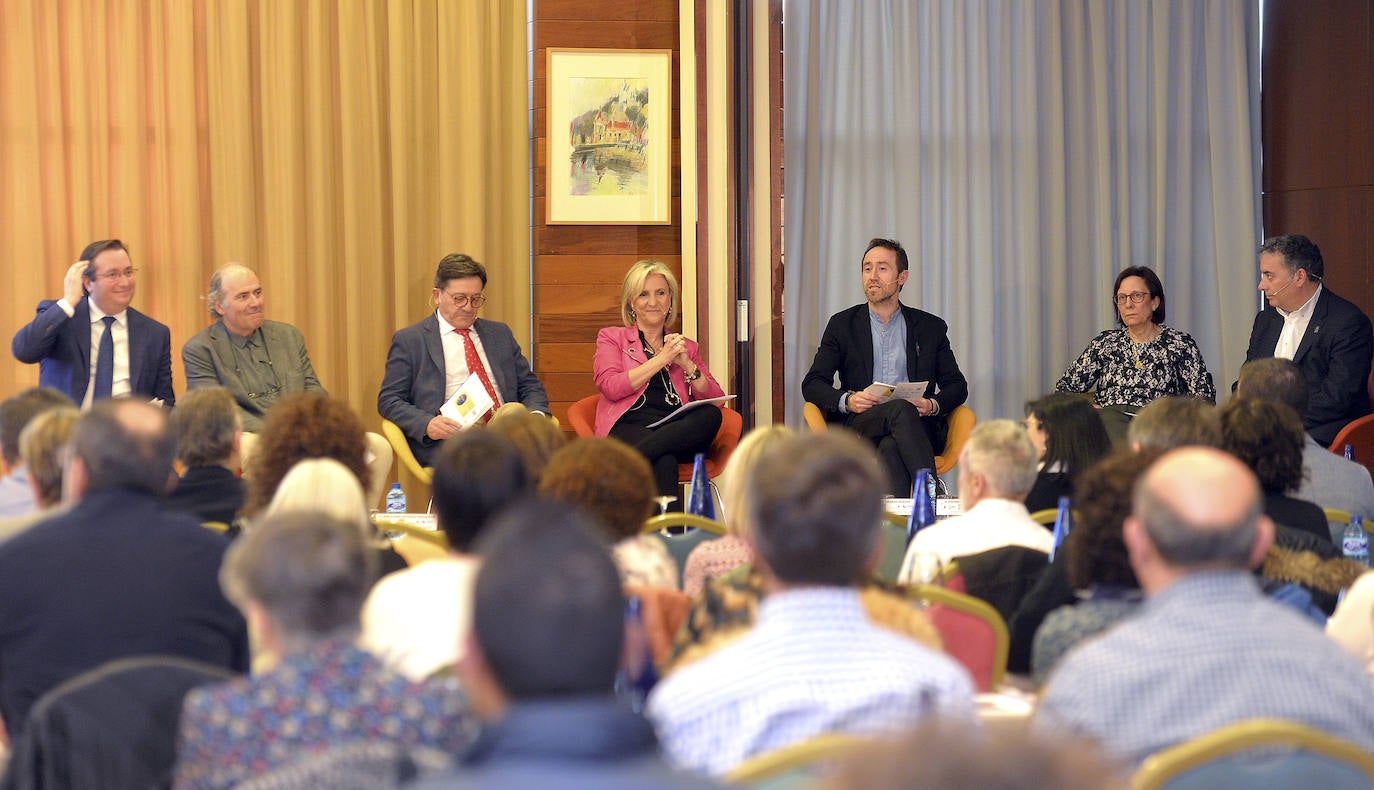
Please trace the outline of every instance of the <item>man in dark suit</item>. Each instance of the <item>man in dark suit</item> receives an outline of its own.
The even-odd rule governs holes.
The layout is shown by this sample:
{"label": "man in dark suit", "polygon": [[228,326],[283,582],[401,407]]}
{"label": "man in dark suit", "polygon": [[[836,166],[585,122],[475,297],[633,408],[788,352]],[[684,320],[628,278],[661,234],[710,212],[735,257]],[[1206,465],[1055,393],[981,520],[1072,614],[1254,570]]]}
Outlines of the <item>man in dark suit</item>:
{"label": "man in dark suit", "polygon": [[546,390],[534,373],[507,325],[477,318],[488,278],[484,266],[465,254],[449,254],[439,262],[431,295],[437,312],[394,334],[378,399],[379,414],[401,427],[416,458],[426,466],[436,444],[462,430],[458,423],[439,414],[440,407],[457,392],[469,375],[476,375],[497,406],[507,402],[522,403],[528,410],[549,414]]}
{"label": "man in dark suit", "polygon": [[1320,444],[1327,447],[1346,423],[1370,412],[1368,385],[1374,341],[1370,320],[1356,306],[1323,287],[1324,263],[1318,246],[1304,236],[1295,234],[1270,237],[1260,248],[1260,289],[1269,305],[1255,317],[1245,361],[1269,357],[1289,358],[1301,369],[1309,388],[1308,404],[1303,419],[1305,430]]}
{"label": "man in dark suit", "polygon": [[[910,496],[913,479],[920,468],[934,469],[935,449],[943,449],[947,431],[947,415],[967,399],[967,383],[958,366],[949,341],[946,322],[936,316],[901,304],[898,296],[909,276],[907,251],[895,240],[876,238],[870,241],[862,259],[861,270],[867,302],[832,315],[802,386],[805,400],[818,406],[829,420],[849,427],[875,443],[887,469],[894,496]],[[907,400],[896,398],[886,401],[863,390],[875,382],[892,383],[928,381],[924,397]]]}
{"label": "man in dark suit", "polygon": [[[125,245],[118,239],[94,242],[86,247],[79,262],[70,267],[64,279],[64,296],[57,301],[45,300],[38,305],[36,318],[17,332],[12,342],[12,353],[21,363],[40,363],[40,385],[52,387],[67,394],[76,403],[88,408],[97,399],[125,395],[154,399],[171,408],[174,403],[170,362],[170,329],[129,306],[136,289],[136,273]],[[102,361],[101,350],[112,352]]]}
{"label": "man in dark suit", "polygon": [[64,499],[70,508],[0,545],[0,716],[11,734],[22,728],[29,709],[40,696],[63,681],[118,657],[153,654],[180,656],[240,671],[249,667],[245,621],[219,590],[218,571],[228,541],[199,525],[195,517],[163,511],[160,498],[171,472],[174,444],[165,410],[127,398],[100,401],[81,417],[72,434],[64,475]]}
{"label": "man in dark suit", "polygon": [[257,432],[268,409],[283,396],[304,391],[325,392],[313,369],[302,333],[290,324],[265,320],[262,288],[258,277],[253,270],[239,263],[228,263],[212,275],[207,300],[209,312],[219,320],[186,342],[182,350],[188,389],[219,386],[227,388],[238,404],[243,432]]}

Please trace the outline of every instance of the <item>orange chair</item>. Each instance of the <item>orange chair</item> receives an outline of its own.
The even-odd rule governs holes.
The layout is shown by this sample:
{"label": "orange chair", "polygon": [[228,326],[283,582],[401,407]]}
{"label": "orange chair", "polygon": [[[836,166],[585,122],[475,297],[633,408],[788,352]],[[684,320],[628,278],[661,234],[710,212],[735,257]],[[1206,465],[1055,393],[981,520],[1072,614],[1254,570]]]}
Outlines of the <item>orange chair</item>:
{"label": "orange chair", "polygon": [[1349,444],[1353,446],[1354,461],[1368,466],[1374,459],[1374,413],[1356,419],[1345,425],[1338,433],[1328,449],[1332,452],[1338,454],[1343,454],[1345,445]]}
{"label": "orange chair", "polygon": [[[950,471],[958,462],[959,456],[976,423],[976,414],[967,405],[961,405],[950,413],[948,420],[948,432],[945,446],[935,458],[936,474],[943,475]],[[813,403],[805,402],[803,409],[803,416],[809,428],[814,432],[823,432],[829,429],[829,425],[821,409]]]}
{"label": "orange chair", "polygon": [[[705,465],[708,477],[714,478],[720,474],[741,438],[742,428],[742,416],[732,409],[721,407],[722,423],[706,454]],[[595,435],[594,429],[596,409],[601,397],[599,393],[578,400],[569,406],[568,419],[578,437],[590,437]],[[693,463],[679,464],[679,482],[690,482],[693,472]]]}

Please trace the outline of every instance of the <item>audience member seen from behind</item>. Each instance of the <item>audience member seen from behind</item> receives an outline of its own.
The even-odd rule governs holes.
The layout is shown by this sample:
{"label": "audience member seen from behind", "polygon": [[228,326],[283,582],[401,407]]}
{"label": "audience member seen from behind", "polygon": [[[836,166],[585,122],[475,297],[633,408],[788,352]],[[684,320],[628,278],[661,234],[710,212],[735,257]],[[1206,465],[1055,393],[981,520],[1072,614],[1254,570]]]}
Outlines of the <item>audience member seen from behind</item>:
{"label": "audience member seen from behind", "polygon": [[876,788],[918,787],[923,790],[1128,790],[1129,785],[1119,767],[1107,758],[1096,745],[1082,738],[1045,739],[1021,729],[992,728],[982,733],[937,724],[928,725],[897,738],[865,744],[839,759],[819,785],[820,790],[868,790]]}
{"label": "audience member seen from behind", "polygon": [[655,490],[653,472],[644,458],[626,443],[610,437],[577,439],[555,453],[546,467],[538,487],[540,494],[551,499],[579,506],[592,515],[605,527],[615,559],[625,585],[678,588],[677,566],[663,542],[654,535],[642,533],[645,520],[653,513]]}
{"label": "audience member seen from behind", "polygon": [[1078,482],[1081,495],[1075,508],[1076,522],[1062,549],[1066,556],[1066,564],[1052,564],[1046,573],[1067,573],[1066,583],[1076,594],[1070,593],[1060,606],[1049,612],[1035,633],[1031,661],[1032,676],[1037,684],[1042,683],[1056,663],[1073,647],[1135,613],[1143,597],[1122,538],[1122,524],[1131,511],[1131,496],[1137,480],[1161,453],[1149,450],[1136,453],[1120,450],[1087,470]]}
{"label": "audience member seen from behind", "polygon": [[34,511],[37,505],[28,482],[28,471],[21,457],[19,437],[26,426],[41,413],[62,406],[71,406],[72,402],[61,392],[52,388],[41,387],[25,390],[0,402],[0,473],[0,519],[22,516]]}
{"label": "audience member seen from behind", "polygon": [[1137,614],[1069,653],[1051,675],[1031,724],[1053,738],[1069,733],[1098,739],[1112,756],[1133,767],[1155,752],[1227,725],[1252,718],[1282,718],[1311,726],[1368,750],[1374,749],[1374,686],[1366,682],[1361,664],[1328,639],[1308,618],[1264,597],[1250,571],[1263,559],[1271,543],[1273,522],[1263,514],[1257,478],[1236,458],[1210,448],[1193,447],[1172,451],[1155,463],[1135,486],[1131,515],[1124,523],[1123,536],[1135,574],[1148,598]]}
{"label": "audience member seen from behind", "polygon": [[218,387],[188,391],[170,417],[177,439],[177,456],[185,470],[167,496],[168,508],[196,515],[201,521],[231,524],[245,500],[245,485],[237,473],[241,432],[237,407],[228,390]]}
{"label": "audience member seen from behind", "polygon": [[388,741],[404,746],[436,748],[453,753],[469,743],[472,731],[461,697],[439,681],[418,685],[384,667],[380,660],[353,644],[359,631],[359,609],[375,577],[376,565],[357,523],[317,513],[299,511],[270,515],[231,548],[220,576],[225,592],[244,612],[265,648],[283,658],[273,669],[252,677],[195,690],[187,696],[180,724],[176,786],[184,788],[226,788],[325,750],[362,741]]}
{"label": "audience member seen from behind", "polygon": [[1116,441],[1125,436],[1128,421],[1139,409],[1159,397],[1184,394],[1215,403],[1216,395],[1213,379],[1202,358],[1196,342],[1186,333],[1165,325],[1166,301],[1161,280],[1151,268],[1140,266],[1124,268],[1117,276],[1111,297],[1120,329],[1107,330],[1099,334],[1069,367],[1054,386],[1058,392],[1095,393],[1095,401],[1104,408],[1103,422]]}
{"label": "audience member seen from behind", "polygon": [[752,561],[747,537],[747,527],[740,509],[743,496],[743,483],[763,450],[782,439],[793,436],[794,432],[786,425],[774,425],[756,427],[742,439],[728,460],[722,474],[721,493],[727,534],[717,539],[705,541],[694,548],[688,556],[683,573],[683,590],[688,596],[695,597],[701,593],[707,579],[718,577]]}
{"label": "audience member seen from behind", "polygon": [[963,511],[961,515],[940,521],[918,532],[911,542],[903,566],[902,583],[915,583],[909,572],[918,553],[936,554],[944,566],[956,558],[1006,546],[1019,546],[1048,553],[1054,543],[1051,532],[1031,518],[1023,502],[1036,476],[1036,450],[1026,431],[1011,420],[991,420],[975,427],[961,453],[958,467],[958,489]]}
{"label": "audience member seen from behind", "polygon": [[1111,443],[1098,412],[1087,398],[1076,394],[1054,393],[1026,404],[1024,425],[1040,457],[1040,470],[1030,491],[1025,498],[1026,509],[1031,513],[1058,507],[1059,497],[1073,497],[1075,480],[1086,469],[1110,451]]}
{"label": "audience member seen from behind", "polygon": [[623,281],[620,304],[623,326],[602,328],[598,334],[593,373],[601,398],[596,409],[595,432],[597,437],[612,436],[632,446],[647,459],[653,471],[658,495],[671,496],[680,495],[678,464],[692,462],[696,453],[706,453],[721,425],[722,415],[717,407],[693,409],[656,428],[648,427],[688,402],[722,396],[726,394],[704,365],[697,342],[667,330],[679,320],[680,292],[676,278],[668,267],[659,261],[640,261],[630,268]]}
{"label": "audience member seen from behind", "polygon": [[[362,644],[397,670],[418,681],[461,660],[469,628],[473,585],[480,564],[474,547],[496,515],[508,505],[527,496],[531,488],[527,461],[511,443],[488,429],[466,431],[442,443],[433,457],[432,499],[438,525],[449,542],[449,556],[422,562],[380,580],[368,597],[362,611]],[[547,418],[527,412],[531,418],[551,425]]]}
{"label": "audience member seen from behind", "polygon": [[[1333,508],[1360,515],[1367,521],[1374,517],[1374,483],[1367,468],[1327,449],[1308,434],[1304,434],[1302,483],[1293,496],[1325,508]],[[1300,415],[1306,412],[1310,389],[1301,368],[1289,360],[1276,357],[1253,359],[1241,368],[1236,395],[1286,404]],[[1339,533],[1333,533],[1333,541],[1339,542]]]}
{"label": "audience member seen from behind", "polygon": [[66,405],[44,411],[30,421],[18,437],[20,455],[36,509],[22,515],[0,519],[0,542],[15,536],[42,520],[56,514],[62,502],[63,460],[70,436],[81,413],[74,406]]}
{"label": "audience member seen from behind", "polygon": [[734,642],[666,677],[651,693],[647,708],[673,764],[717,777],[749,758],[834,731],[870,736],[909,727],[931,717],[947,716],[970,723],[974,717],[972,683],[966,671],[946,656],[868,622],[857,588],[875,566],[880,549],[879,523],[888,480],[870,444],[846,430],[788,438],[764,450],[748,476],[742,508],[765,590],[755,627]]}
{"label": "audience member seen from behind", "polygon": [[518,450],[524,461],[530,482],[535,485],[542,476],[544,469],[552,455],[567,443],[567,435],[562,431],[557,422],[543,414],[530,411],[519,404],[506,404],[499,408],[486,427],[487,431],[506,439]]}
{"label": "audience member seen from behind", "polygon": [[28,710],[38,697],[61,682],[116,658],[152,654],[180,656],[239,671],[249,667],[245,622],[223,596],[214,580],[227,544],[223,537],[201,527],[192,517],[163,510],[161,499],[171,472],[175,444],[164,409],[130,399],[110,399],[96,404],[80,418],[71,436],[63,473],[64,501],[68,509],[0,545],[0,677],[0,716],[12,735],[23,726]]}
{"label": "audience member seen from behind", "polygon": [[[1284,404],[1245,398],[1234,398],[1219,410],[1223,449],[1248,466],[1257,476],[1264,495],[1264,511],[1278,526],[1275,542],[1279,547],[1314,551],[1326,559],[1336,554],[1324,512],[1319,506],[1289,496],[1301,485],[1303,470],[1303,429],[1297,413]],[[1307,533],[1312,539],[1305,539],[1300,533]]]}
{"label": "audience member seen from behind", "polygon": [[1127,432],[1127,442],[1134,451],[1149,449],[1164,451],[1190,445],[1216,447],[1221,446],[1221,432],[1217,409],[1213,404],[1196,398],[1183,396],[1170,396],[1157,399],[1140,410],[1131,422]]}
{"label": "audience member seen from behind", "polygon": [[365,456],[367,442],[361,421],[349,406],[342,401],[319,393],[300,393],[282,398],[264,420],[258,443],[245,471],[249,486],[243,514],[250,519],[263,510],[271,500],[280,481],[297,462],[310,458],[332,458],[353,472],[364,492],[369,491],[370,473]]}
{"label": "audience member seen from behind", "polygon": [[472,627],[458,676],[484,726],[477,741],[453,771],[418,786],[424,788],[691,788],[715,786],[697,778],[672,772],[659,757],[657,740],[649,722],[619,705],[611,693],[623,650],[625,601],[619,575],[590,518],[574,507],[537,499],[516,504],[495,520],[477,546],[482,560],[472,597]]}

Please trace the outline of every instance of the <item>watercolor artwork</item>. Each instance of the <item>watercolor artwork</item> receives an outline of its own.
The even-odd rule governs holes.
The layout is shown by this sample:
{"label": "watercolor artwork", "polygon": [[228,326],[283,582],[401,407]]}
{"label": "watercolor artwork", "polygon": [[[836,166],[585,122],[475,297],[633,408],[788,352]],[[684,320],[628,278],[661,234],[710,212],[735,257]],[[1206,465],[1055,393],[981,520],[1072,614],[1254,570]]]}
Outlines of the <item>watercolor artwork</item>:
{"label": "watercolor artwork", "polygon": [[552,224],[669,224],[671,153],[671,52],[664,50],[614,50],[554,49],[548,50],[547,223]]}

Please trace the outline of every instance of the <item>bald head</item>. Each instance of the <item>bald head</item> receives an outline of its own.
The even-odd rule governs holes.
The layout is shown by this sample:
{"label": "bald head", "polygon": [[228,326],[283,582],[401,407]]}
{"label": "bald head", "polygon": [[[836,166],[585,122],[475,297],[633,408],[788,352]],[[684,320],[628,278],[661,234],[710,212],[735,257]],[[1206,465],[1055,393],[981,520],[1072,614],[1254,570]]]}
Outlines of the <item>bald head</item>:
{"label": "bald head", "polygon": [[230,332],[246,337],[261,327],[264,317],[264,302],[259,278],[253,270],[240,263],[227,263],[212,275],[207,296],[208,307],[211,315],[220,318]]}
{"label": "bald head", "polygon": [[119,398],[97,402],[76,424],[71,439],[72,456],[83,466],[83,492],[112,488],[126,488],[157,495],[164,493],[172,467],[175,443],[165,410],[142,401]]}
{"label": "bald head", "polygon": [[1133,501],[1133,516],[1140,521],[1157,554],[1166,564],[1179,568],[1201,566],[1250,567],[1255,551],[1262,506],[1258,480],[1247,467],[1229,454],[1211,448],[1185,447],[1166,454],[1148,470],[1136,486]]}

